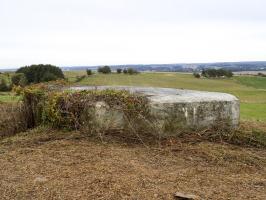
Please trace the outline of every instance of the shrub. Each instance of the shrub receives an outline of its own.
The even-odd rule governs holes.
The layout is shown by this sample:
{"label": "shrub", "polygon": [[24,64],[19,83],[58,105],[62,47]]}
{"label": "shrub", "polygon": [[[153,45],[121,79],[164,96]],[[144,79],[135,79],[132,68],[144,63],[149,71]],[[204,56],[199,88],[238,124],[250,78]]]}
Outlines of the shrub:
{"label": "shrub", "polygon": [[22,73],[17,73],[13,75],[11,79],[12,85],[20,86],[24,87],[28,83],[26,78],[24,74]]}
{"label": "shrub", "polygon": [[[55,128],[63,128],[61,129],[88,131],[91,133],[95,132],[98,133],[105,130],[112,131],[112,128],[108,128],[109,124],[112,127],[116,125],[110,119],[108,114],[106,123],[99,122],[97,111],[99,109],[97,105],[103,102],[108,108],[108,112],[121,113],[124,121],[123,126],[120,130],[128,134],[135,132],[137,133],[144,132],[149,126],[147,122],[150,112],[147,98],[145,97],[132,94],[126,91],[105,90],[73,91],[50,90],[45,86],[41,85],[37,87],[35,86],[18,89],[18,93],[23,95],[23,104],[26,109],[25,116],[27,120],[28,127],[32,128],[39,125],[50,125]],[[102,126],[107,127],[102,130]],[[147,121],[143,120],[144,116]]]}
{"label": "shrub", "polygon": [[132,68],[128,68],[127,71],[127,73],[131,75],[140,73],[136,70]]}
{"label": "shrub", "polygon": [[16,73],[22,73],[24,74],[26,78],[28,83],[37,83],[60,79],[64,79],[64,75],[61,69],[58,67],[51,65],[45,65],[39,64],[41,65],[36,65],[26,66],[21,68],[16,71]]}
{"label": "shrub", "polygon": [[108,66],[102,66],[104,67],[99,67],[98,70],[99,73],[107,74],[111,73],[111,68]]}
{"label": "shrub", "polygon": [[88,76],[92,75],[92,70],[88,69],[87,68],[86,72]]}
{"label": "shrub", "polygon": [[128,70],[127,69],[123,69],[123,73],[126,74],[128,73]]}
{"label": "shrub", "polygon": [[200,78],[201,77],[199,73],[194,72],[193,75],[195,78]]}
{"label": "shrub", "polygon": [[4,92],[9,91],[10,91],[10,88],[7,84],[5,80],[6,79],[1,79],[0,82],[0,91]]}
{"label": "shrub", "polygon": [[122,69],[118,68],[120,69],[117,69],[117,72],[118,74],[122,73]]}

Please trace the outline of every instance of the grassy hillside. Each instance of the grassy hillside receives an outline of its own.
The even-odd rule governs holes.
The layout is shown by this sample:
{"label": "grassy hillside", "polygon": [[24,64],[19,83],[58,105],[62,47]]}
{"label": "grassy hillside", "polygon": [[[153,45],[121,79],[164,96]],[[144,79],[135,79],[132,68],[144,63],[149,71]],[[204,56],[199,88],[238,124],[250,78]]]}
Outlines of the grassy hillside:
{"label": "grassy hillside", "polygon": [[[266,121],[266,117],[265,113],[266,107],[266,90],[262,89],[266,86],[266,78],[256,77],[237,77],[230,79],[195,79],[192,75],[188,74],[174,73],[142,73],[138,75],[111,74],[107,75],[101,74],[95,74],[82,80],[82,81],[75,84],[80,85],[119,85],[142,86],[160,87],[179,88],[208,91],[223,92],[232,94],[236,96],[240,99],[241,103],[241,118],[245,120],[253,120]],[[75,71],[71,72],[65,72],[66,76],[70,81],[74,81],[76,76],[86,75],[85,71]]]}
{"label": "grassy hillside", "polygon": [[266,89],[266,77],[262,77],[246,76],[240,76],[235,78],[239,83],[247,86],[252,87],[259,89]]}

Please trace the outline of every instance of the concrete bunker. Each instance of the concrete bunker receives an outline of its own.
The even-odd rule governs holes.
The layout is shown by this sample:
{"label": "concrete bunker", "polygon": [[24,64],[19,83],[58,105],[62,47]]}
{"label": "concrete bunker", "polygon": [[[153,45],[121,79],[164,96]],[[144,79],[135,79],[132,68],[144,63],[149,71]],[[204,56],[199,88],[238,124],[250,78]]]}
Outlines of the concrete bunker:
{"label": "concrete bunker", "polygon": [[[225,126],[228,128],[236,128],[239,123],[239,114],[240,110],[239,101],[235,96],[225,93],[209,92],[177,89],[165,88],[143,87],[115,86],[84,86],[80,87],[71,87],[71,90],[104,90],[108,89],[117,90],[125,90],[135,94],[144,96],[149,100],[149,104],[152,114],[156,120],[157,126],[161,128],[163,133],[167,133],[179,128],[190,128],[199,129],[208,128],[214,126]],[[102,117],[103,118],[110,116],[110,112],[103,102],[99,102],[97,104],[98,114],[97,116],[101,122]],[[111,114],[116,118],[110,121],[118,126],[122,126],[122,118],[119,113]],[[104,124],[107,120],[102,120]]]}

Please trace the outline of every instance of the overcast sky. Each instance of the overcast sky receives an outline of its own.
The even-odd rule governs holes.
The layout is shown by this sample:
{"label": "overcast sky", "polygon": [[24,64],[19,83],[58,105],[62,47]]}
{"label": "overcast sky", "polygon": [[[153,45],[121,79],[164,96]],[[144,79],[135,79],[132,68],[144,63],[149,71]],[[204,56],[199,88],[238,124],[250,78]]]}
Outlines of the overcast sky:
{"label": "overcast sky", "polygon": [[233,61],[266,60],[266,0],[0,0],[0,67],[17,67],[30,64],[47,63],[63,66],[76,65],[163,63]]}

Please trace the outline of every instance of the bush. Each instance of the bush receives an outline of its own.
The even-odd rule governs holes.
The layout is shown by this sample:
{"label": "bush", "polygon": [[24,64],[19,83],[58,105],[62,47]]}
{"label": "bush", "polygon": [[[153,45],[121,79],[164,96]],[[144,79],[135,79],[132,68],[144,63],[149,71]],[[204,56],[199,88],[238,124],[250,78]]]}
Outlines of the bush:
{"label": "bush", "polygon": [[126,74],[128,73],[128,70],[127,69],[123,69],[123,73]]}
{"label": "bush", "polygon": [[16,71],[16,73],[22,73],[24,74],[26,78],[28,83],[37,83],[60,79],[64,79],[64,75],[61,69],[58,67],[51,65],[45,65],[39,64],[41,65],[36,65],[26,66],[21,68]]}
{"label": "bush", "polygon": [[86,72],[88,76],[92,75],[92,70],[88,69],[87,68]]}
{"label": "bush", "polygon": [[120,74],[122,73],[122,69],[118,68],[120,69],[117,69],[117,73]]}
{"label": "bush", "polygon": [[194,72],[193,75],[195,78],[200,78],[201,77],[199,73]]}
{"label": "bush", "polygon": [[24,74],[22,73],[17,73],[13,75],[11,79],[12,85],[21,86],[23,87],[27,85],[27,83],[28,83],[26,78]]}
{"label": "bush", "polygon": [[[105,130],[110,131],[112,127],[117,128],[112,122],[112,115],[107,114],[107,121],[101,121],[101,116],[99,122],[98,103],[104,103],[108,107],[108,111],[116,113],[121,113],[124,120],[123,126],[121,130],[128,134],[134,129],[138,133],[145,130],[148,127],[147,122],[148,118],[150,115],[150,111],[147,98],[142,96],[138,96],[126,91],[104,90],[78,91],[67,91],[63,92],[59,90],[51,90],[46,87],[36,85],[26,88],[18,88],[18,94],[22,94],[23,98],[23,104],[26,109],[25,118],[29,121],[27,122],[29,129],[41,125],[51,125],[52,127],[73,130],[80,130],[92,133]],[[147,120],[143,120],[144,116]]]}
{"label": "bush", "polygon": [[127,73],[131,75],[140,73],[136,70],[132,68],[128,68],[127,71]]}
{"label": "bush", "polygon": [[108,66],[102,66],[104,67],[99,67],[98,70],[99,73],[107,74],[111,73],[111,68]]}
{"label": "bush", "polygon": [[0,91],[3,92],[10,91],[10,88],[7,84],[5,80],[6,79],[1,79],[0,82]]}

